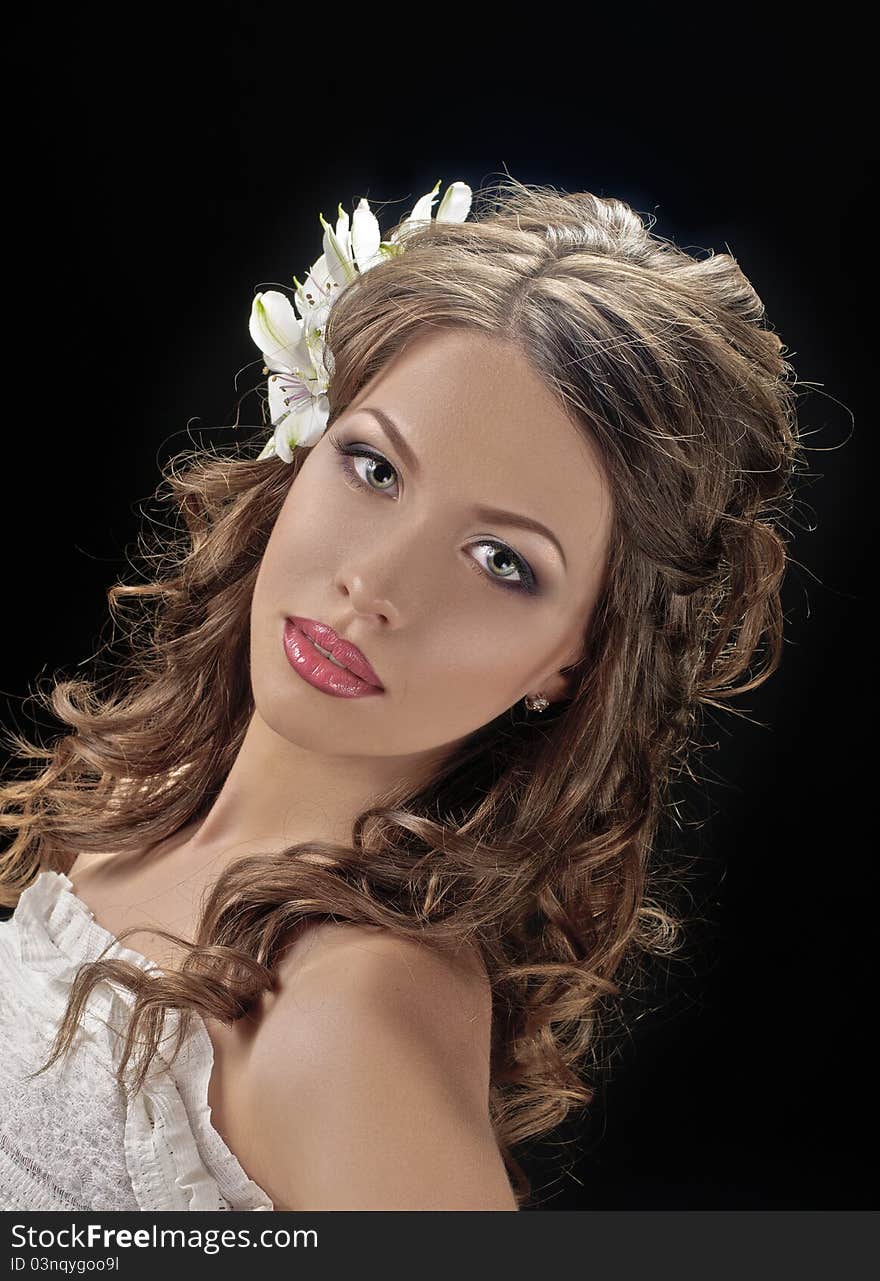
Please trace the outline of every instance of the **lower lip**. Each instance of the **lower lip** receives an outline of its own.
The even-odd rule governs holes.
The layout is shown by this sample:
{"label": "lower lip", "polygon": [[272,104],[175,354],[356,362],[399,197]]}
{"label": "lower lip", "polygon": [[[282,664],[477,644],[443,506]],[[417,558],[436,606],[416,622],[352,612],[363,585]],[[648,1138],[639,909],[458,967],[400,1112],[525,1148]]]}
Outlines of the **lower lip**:
{"label": "lower lip", "polygon": [[336,665],[318,651],[308,638],[288,620],[284,629],[283,646],[286,658],[298,675],[315,688],[333,696],[345,698],[358,698],[384,693],[382,689],[365,681],[353,673]]}

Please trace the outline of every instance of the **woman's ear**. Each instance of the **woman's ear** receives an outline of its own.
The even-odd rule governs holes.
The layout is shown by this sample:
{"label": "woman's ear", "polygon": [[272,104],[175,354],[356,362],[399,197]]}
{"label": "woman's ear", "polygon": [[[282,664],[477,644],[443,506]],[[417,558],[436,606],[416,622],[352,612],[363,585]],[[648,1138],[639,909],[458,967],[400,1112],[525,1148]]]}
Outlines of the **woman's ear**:
{"label": "woman's ear", "polygon": [[536,688],[528,691],[529,694],[535,696],[542,695],[549,700],[551,704],[570,698],[573,692],[572,685],[572,678],[562,673],[556,673],[548,679],[536,684]]}
{"label": "woman's ear", "polygon": [[558,670],[552,672],[540,682],[535,682],[535,688],[526,692],[535,696],[542,695],[552,703],[573,697],[574,687],[577,682],[577,673],[574,669],[579,663],[583,655],[583,647],[579,644],[569,654],[565,656],[565,660]]}

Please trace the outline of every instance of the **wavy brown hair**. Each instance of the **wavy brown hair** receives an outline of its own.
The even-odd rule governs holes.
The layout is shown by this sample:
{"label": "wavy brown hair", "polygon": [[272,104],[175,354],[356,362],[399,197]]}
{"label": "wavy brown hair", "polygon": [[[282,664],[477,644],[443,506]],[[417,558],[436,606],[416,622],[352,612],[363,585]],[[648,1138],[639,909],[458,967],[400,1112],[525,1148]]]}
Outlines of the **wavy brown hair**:
{"label": "wavy brown hair", "polygon": [[[429,328],[454,326],[512,340],[600,451],[614,495],[614,524],[603,590],[585,632],[571,696],[538,717],[513,707],[471,735],[424,788],[391,790],[357,818],[350,846],[310,841],[233,862],[209,893],[194,941],[155,931],[187,949],[180,967],[156,976],[107,958],[80,967],[47,1067],[70,1048],[89,992],[104,979],[128,987],[136,997],[118,1072],[121,1086],[138,1089],[163,1034],[166,1009],[178,1009],[182,1037],[195,1011],[227,1023],[242,1017],[273,977],[289,930],[307,917],[366,923],[438,946],[478,941],[494,993],[489,1115],[521,1207],[532,1186],[513,1150],[548,1133],[595,1096],[588,1069],[598,1070],[607,1014],[651,959],[681,947],[683,921],[663,895],[658,836],[672,786],[698,748],[702,714],[759,685],[778,667],[784,642],[780,589],[787,558],[781,528],[800,451],[792,370],[756,291],[728,252],[696,258],[655,234],[623,200],[507,180],[479,190],[467,222],[397,226],[406,250],[364,273],[337,298],[328,320],[331,422],[409,340]],[[22,762],[0,790],[0,824],[15,835],[0,859],[0,902],[11,908],[42,868],[66,872],[81,852],[141,852],[207,813],[236,757],[254,709],[249,676],[249,608],[261,558],[278,512],[308,450],[295,449],[293,464],[257,459],[253,441],[225,453],[203,448],[176,456],[162,472],[181,525],[164,527],[154,548],[138,539],[146,581],[111,586],[109,612],[126,639],[122,655],[90,679],[60,680],[40,698],[69,729],[46,749],[10,734]]]}

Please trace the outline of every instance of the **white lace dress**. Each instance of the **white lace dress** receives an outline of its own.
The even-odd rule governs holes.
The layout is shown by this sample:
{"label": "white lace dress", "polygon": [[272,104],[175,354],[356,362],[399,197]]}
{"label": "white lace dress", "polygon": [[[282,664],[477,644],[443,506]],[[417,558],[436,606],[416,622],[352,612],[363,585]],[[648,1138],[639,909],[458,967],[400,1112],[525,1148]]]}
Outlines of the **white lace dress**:
{"label": "white lace dress", "polygon": [[[30,1081],[25,1078],[45,1062],[65,1008],[71,983],[81,963],[103,956],[128,961],[147,971],[157,969],[153,962],[123,946],[96,921],[66,875],[45,869],[21,895],[13,916],[0,922],[0,1210],[67,1211],[274,1210],[268,1195],[250,1179],[211,1122],[207,1091],[213,1066],[213,1046],[199,1014],[171,1068],[159,1052],[140,1092],[129,1104],[113,1073],[123,1044],[112,1029],[123,1029],[133,1001],[130,991],[105,981],[92,990],[73,1049],[48,1071]],[[165,1032],[176,1033],[178,1013],[168,1012]],[[163,1043],[170,1058],[174,1035]]]}

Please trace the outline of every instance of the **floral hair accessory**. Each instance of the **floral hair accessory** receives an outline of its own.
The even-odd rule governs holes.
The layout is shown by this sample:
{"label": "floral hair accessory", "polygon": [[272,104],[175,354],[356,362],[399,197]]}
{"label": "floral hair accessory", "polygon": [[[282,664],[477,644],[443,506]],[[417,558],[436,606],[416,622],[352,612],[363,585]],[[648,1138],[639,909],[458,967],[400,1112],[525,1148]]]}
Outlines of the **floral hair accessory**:
{"label": "floral hair accessory", "polygon": [[[404,251],[407,229],[431,221],[433,206],[441,180],[416,202],[410,215],[388,241],[381,240],[379,225],[366,198],[361,198],[351,220],[339,203],[335,230],[319,213],[323,233],[323,252],[310,269],[303,284],[294,276],[296,313],[287,296],[276,289],[254,295],[248,332],[262,353],[268,381],[268,399],[273,432],[258,458],[279,457],[286,463],[292,462],[292,448],[313,445],[322,436],[329,418],[328,381],[332,370],[325,362],[324,334],[329,310],[336,298],[357,276],[386,259]],[[436,222],[465,222],[471,207],[472,189],[465,183],[457,180],[448,187],[436,211]]]}

